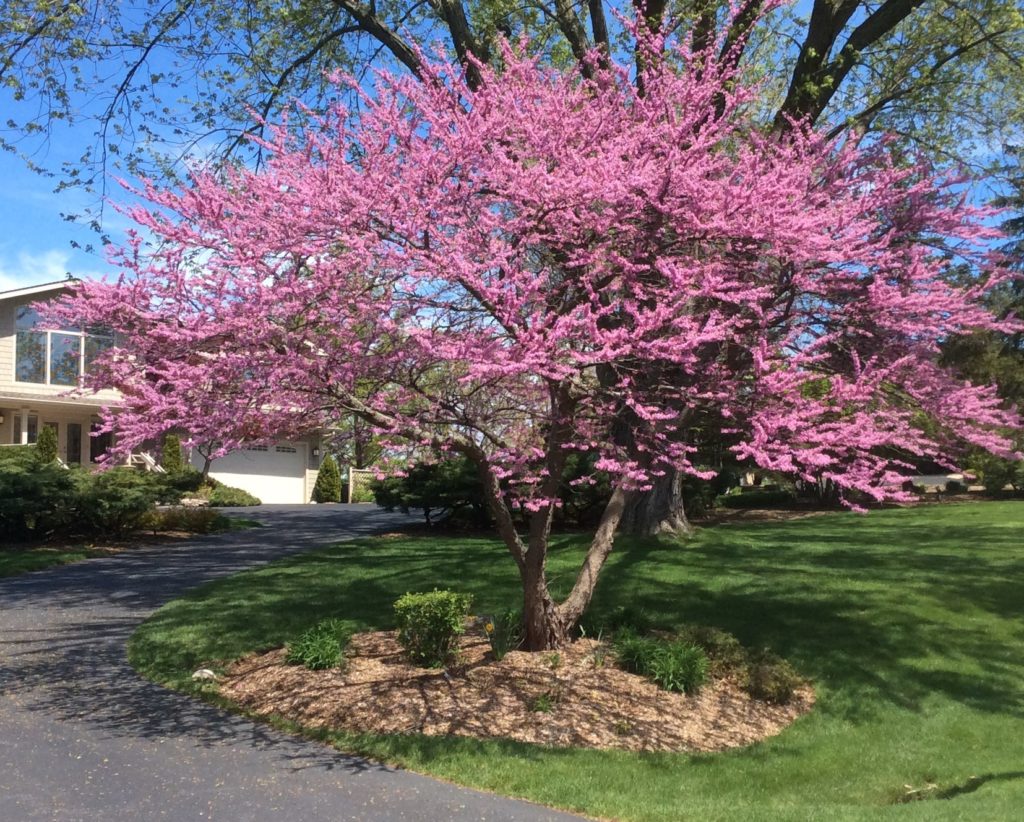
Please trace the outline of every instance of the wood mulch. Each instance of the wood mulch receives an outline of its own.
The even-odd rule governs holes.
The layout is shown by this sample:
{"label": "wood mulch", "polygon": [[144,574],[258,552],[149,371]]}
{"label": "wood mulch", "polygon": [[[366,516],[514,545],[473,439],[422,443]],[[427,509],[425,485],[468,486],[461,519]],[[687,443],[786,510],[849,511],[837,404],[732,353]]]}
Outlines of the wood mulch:
{"label": "wood mulch", "polygon": [[500,662],[494,661],[485,638],[468,634],[461,639],[459,665],[446,671],[416,667],[405,662],[394,632],[372,632],[353,636],[348,649],[349,662],[345,670],[313,671],[285,664],[283,648],[232,663],[220,684],[220,694],[258,715],[277,715],[310,727],[342,729],[358,732],[463,736],[481,738],[501,738],[556,747],[614,748],[635,751],[718,751],[746,745],[777,734],[813,707],[814,695],[810,686],[802,687],[788,705],[773,705],[755,700],[730,681],[711,681],[695,696],[666,692],[644,678],[616,669],[606,644],[585,638],[558,652],[511,652]]}

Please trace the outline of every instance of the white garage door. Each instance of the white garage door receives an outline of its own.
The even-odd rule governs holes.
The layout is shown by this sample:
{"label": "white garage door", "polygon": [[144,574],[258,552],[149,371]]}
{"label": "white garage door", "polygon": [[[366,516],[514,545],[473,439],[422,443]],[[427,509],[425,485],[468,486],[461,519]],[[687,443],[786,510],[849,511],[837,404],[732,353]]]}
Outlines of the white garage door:
{"label": "white garage door", "polygon": [[[305,486],[306,445],[302,443],[281,443],[276,445],[254,446],[232,452],[214,461],[211,466],[210,476],[224,484],[246,490],[267,504],[305,504]],[[200,469],[202,462],[193,455],[193,462]]]}

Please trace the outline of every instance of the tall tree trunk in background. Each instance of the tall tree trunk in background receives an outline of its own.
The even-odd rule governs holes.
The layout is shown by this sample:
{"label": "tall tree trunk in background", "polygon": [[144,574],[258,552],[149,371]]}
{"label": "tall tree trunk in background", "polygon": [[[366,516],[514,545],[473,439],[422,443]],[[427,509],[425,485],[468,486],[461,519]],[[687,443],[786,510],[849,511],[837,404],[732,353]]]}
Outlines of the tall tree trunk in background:
{"label": "tall tree trunk in background", "polygon": [[686,515],[682,487],[683,475],[679,471],[672,469],[663,476],[655,478],[652,489],[648,492],[634,495],[632,500],[628,503],[620,525],[620,533],[638,536],[652,536],[660,534],[689,535],[693,529]]}

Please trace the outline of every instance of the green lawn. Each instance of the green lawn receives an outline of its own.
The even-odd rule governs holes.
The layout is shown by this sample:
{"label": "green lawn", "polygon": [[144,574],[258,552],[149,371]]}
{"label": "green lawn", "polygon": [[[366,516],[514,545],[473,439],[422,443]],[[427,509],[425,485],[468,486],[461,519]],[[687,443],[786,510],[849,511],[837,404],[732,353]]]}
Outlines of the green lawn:
{"label": "green lawn", "polygon": [[0,549],[0,578],[14,576],[29,572],[79,561],[101,554],[97,554],[84,547],[53,548],[45,547],[6,548]]}
{"label": "green lawn", "polygon": [[[929,506],[868,514],[838,514],[784,523],[718,526],[685,544],[654,540],[623,543],[608,563],[594,608],[640,603],[662,623],[702,622],[726,628],[748,645],[771,645],[815,681],[819,699],[816,709],[777,738],[744,750],[700,756],[544,749],[524,744],[440,738],[327,735],[339,748],[368,754],[453,781],[603,817],[640,820],[913,819],[1017,820],[1024,810],[1024,502]],[[498,544],[481,539],[383,538],[343,544],[213,583],[163,608],[141,627],[129,646],[131,660],[146,676],[177,687],[192,688],[188,676],[198,665],[280,645],[323,616],[344,617],[356,628],[390,627],[390,603],[405,591],[449,587],[475,594],[479,613],[513,603],[516,581],[513,564]],[[566,589],[581,555],[579,540],[561,539],[549,562],[556,589]],[[907,789],[930,785],[941,798],[898,805]]]}

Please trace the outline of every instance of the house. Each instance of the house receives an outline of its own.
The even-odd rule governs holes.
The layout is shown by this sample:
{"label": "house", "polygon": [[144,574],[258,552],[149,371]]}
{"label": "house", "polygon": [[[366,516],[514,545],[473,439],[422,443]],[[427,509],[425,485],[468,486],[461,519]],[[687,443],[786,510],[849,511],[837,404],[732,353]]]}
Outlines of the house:
{"label": "house", "polygon": [[[51,329],[41,324],[32,304],[59,296],[70,282],[65,280],[0,292],[0,444],[34,443],[42,427],[53,427],[57,432],[59,456],[67,465],[93,465],[111,444],[110,434],[91,436],[98,428],[102,407],[116,407],[120,397],[116,391],[106,390],[83,396],[68,396],[97,355],[113,344],[112,335],[79,329]],[[230,453],[214,461],[209,475],[226,484],[247,490],[265,503],[306,503],[310,500],[320,461],[320,436],[312,435],[300,440],[256,445]],[[193,464],[201,468],[202,462],[198,454],[192,456]],[[139,455],[139,461],[153,463],[149,455]]]}

